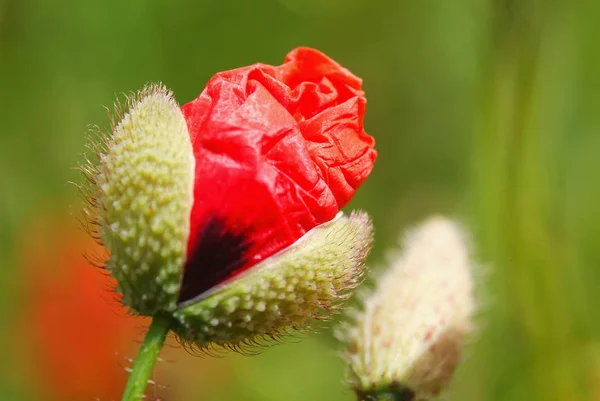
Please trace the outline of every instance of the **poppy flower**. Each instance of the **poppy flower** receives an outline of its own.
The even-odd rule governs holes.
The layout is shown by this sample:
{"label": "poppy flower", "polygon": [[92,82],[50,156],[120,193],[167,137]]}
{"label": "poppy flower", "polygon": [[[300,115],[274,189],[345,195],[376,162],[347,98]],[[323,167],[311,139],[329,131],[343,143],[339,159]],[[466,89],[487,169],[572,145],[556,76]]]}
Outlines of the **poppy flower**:
{"label": "poppy flower", "polygon": [[91,184],[88,199],[92,207],[88,211],[92,228],[112,253],[105,266],[117,280],[123,302],[142,315],[165,314],[173,318],[173,330],[183,339],[199,344],[240,342],[260,335],[272,336],[288,329],[301,328],[322,309],[331,309],[357,285],[371,241],[372,229],[364,212],[344,216],[339,213],[371,171],[376,157],[373,140],[363,129],[365,101],[360,79],[320,52],[304,47],[290,52],[281,66],[257,64],[215,74],[198,98],[180,108],[165,87],[153,85],[130,98],[103,146],[97,147],[100,163],[82,167]]}
{"label": "poppy flower", "polygon": [[[348,203],[355,191],[371,172],[376,155],[373,138],[365,133],[363,123],[366,99],[361,88],[361,80],[323,54],[313,49],[299,48],[289,53],[282,66],[258,64],[220,73],[212,78],[198,98],[182,107],[189,131],[196,161],[190,236],[188,242],[188,260],[179,301],[186,301],[228,278],[243,271],[293,243],[311,229],[334,218],[340,209]],[[221,242],[223,237],[236,242],[240,252],[220,266],[208,263],[204,250],[213,246],[205,242]]]}

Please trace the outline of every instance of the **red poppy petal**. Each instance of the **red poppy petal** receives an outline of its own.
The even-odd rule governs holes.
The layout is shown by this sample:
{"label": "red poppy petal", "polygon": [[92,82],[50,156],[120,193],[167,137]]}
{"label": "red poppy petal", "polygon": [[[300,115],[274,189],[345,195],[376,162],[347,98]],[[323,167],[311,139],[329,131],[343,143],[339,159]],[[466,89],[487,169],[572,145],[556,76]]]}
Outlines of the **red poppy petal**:
{"label": "red poppy petal", "polygon": [[[188,243],[188,263],[182,286],[186,288],[179,301],[184,301],[204,291],[290,245],[315,226],[331,220],[343,206],[349,202],[357,188],[371,172],[376,155],[373,138],[364,132],[363,121],[366,100],[361,89],[361,80],[323,54],[313,49],[299,48],[290,53],[283,65],[276,67],[259,64],[220,73],[211,79],[200,96],[182,107],[188,126],[196,160],[196,172],[190,236]],[[196,258],[197,249],[206,249],[206,241],[212,243],[225,242],[245,251],[234,259],[225,257],[217,263],[208,264]]]}

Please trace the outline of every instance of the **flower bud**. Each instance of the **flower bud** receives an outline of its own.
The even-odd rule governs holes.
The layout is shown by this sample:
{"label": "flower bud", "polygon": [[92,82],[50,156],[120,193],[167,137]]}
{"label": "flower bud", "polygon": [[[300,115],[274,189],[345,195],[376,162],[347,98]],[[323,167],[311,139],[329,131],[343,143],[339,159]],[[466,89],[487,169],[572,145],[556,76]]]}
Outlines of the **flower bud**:
{"label": "flower bud", "polygon": [[138,314],[163,317],[182,340],[205,348],[210,343],[233,346],[303,328],[321,312],[334,310],[357,285],[371,243],[372,227],[366,215],[360,212],[345,218],[340,212],[372,170],[377,155],[373,138],[364,131],[363,122],[366,100],[360,79],[325,55],[307,47],[290,52],[281,66],[257,64],[215,74],[197,98],[180,108],[165,87],[151,86],[129,99],[125,112],[116,119],[111,135],[98,150],[99,165],[90,164],[82,168],[91,185],[88,191],[90,229],[111,253],[105,267],[116,278],[123,302]]}
{"label": "flower bud", "polygon": [[377,281],[376,290],[364,301],[364,309],[356,314],[352,326],[342,334],[347,344],[346,356],[349,369],[349,383],[361,399],[427,400],[438,394],[447,386],[460,359],[463,342],[472,329],[471,318],[474,308],[472,274],[468,251],[462,231],[453,220],[435,216],[410,233],[405,240],[405,250],[391,259],[391,266]]}

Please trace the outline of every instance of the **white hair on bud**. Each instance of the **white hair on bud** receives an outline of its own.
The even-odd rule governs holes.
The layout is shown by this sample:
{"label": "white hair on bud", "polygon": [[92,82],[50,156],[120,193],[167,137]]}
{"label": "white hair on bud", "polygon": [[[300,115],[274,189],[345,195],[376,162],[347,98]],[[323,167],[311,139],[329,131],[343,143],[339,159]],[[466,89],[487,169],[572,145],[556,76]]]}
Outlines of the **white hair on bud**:
{"label": "white hair on bud", "polygon": [[461,349],[465,338],[472,330],[471,318],[474,311],[472,268],[466,234],[455,221],[437,215],[428,219],[421,225],[405,234],[403,251],[394,253],[390,258],[389,267],[378,279],[375,291],[364,302],[364,309],[353,318],[354,324],[346,332],[344,337],[348,344],[347,357],[350,372],[349,380],[354,389],[361,394],[383,390],[408,389],[413,393],[416,400],[428,400],[446,387],[460,359]]}
{"label": "white hair on bud", "polygon": [[121,301],[136,313],[150,316],[162,311],[173,310],[176,306],[186,254],[193,197],[195,160],[186,121],[171,92],[161,84],[153,84],[128,97],[124,105],[116,104],[111,135],[100,136],[100,140],[91,140],[89,147],[97,153],[97,163],[89,161],[79,167],[89,183],[81,188],[88,203],[84,213],[88,221],[84,228],[110,251],[110,257],[102,264],[118,282],[117,291],[122,294]]}

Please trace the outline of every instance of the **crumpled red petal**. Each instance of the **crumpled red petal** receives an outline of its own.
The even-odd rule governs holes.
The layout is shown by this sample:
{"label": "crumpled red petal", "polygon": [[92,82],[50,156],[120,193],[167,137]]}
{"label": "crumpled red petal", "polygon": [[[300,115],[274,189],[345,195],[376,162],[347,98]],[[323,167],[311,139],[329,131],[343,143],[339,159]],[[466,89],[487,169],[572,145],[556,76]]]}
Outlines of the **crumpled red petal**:
{"label": "crumpled red petal", "polygon": [[258,64],[215,74],[198,98],[181,108],[187,122],[196,161],[194,201],[191,217],[191,232],[188,244],[188,261],[193,260],[199,241],[205,241],[210,230],[214,243],[215,222],[219,222],[219,236],[225,238],[244,256],[231,261],[226,255],[212,264],[222,264],[210,279],[203,273],[204,288],[196,288],[193,292],[202,291],[246,269],[290,245],[316,226],[333,219],[339,210],[350,201],[356,190],[371,172],[377,153],[373,148],[375,140],[365,132],[363,126],[366,99],[361,88],[361,80],[319,51],[308,48],[299,48],[289,53],[281,66]]}

